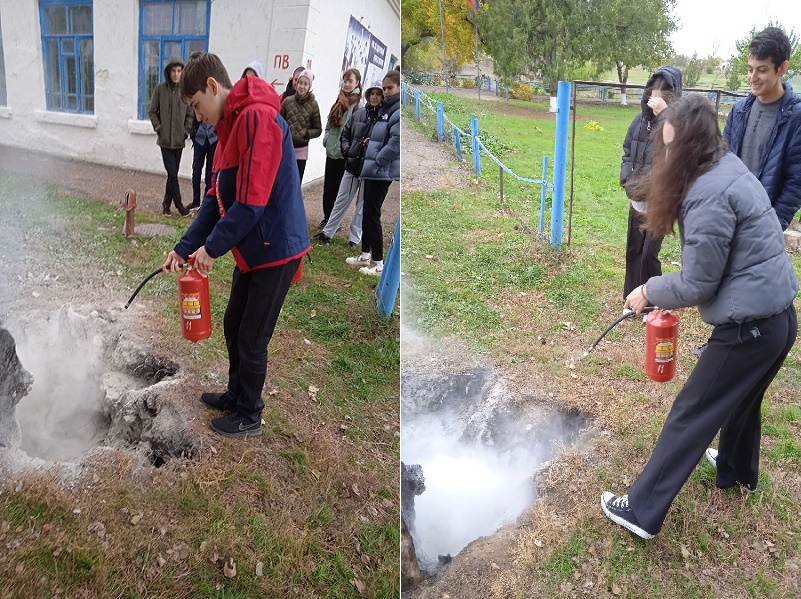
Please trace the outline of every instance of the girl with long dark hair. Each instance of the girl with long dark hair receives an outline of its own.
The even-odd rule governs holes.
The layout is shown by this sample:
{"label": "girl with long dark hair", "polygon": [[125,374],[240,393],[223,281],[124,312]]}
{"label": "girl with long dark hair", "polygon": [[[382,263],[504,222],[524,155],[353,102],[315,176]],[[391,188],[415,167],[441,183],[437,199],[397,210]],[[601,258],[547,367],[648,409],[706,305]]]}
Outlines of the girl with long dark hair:
{"label": "girl with long dark hair", "polygon": [[[757,487],[760,438],[760,407],[764,394],[796,340],[797,322],[793,301],[798,291],[798,281],[785,248],[781,227],[765,190],[739,158],[729,152],[718,125],[716,111],[705,96],[685,96],[667,109],[656,132],[651,177],[638,182],[647,197],[646,229],[655,237],[672,233],[677,222],[681,244],[681,270],[651,278],[628,295],[624,305],[638,313],[649,303],[667,309],[696,306],[703,320],[714,327],[707,346],[671,408],[655,448],[645,468],[626,494],[619,497],[608,491],[601,496],[601,508],[610,519],[645,539],[652,538],[661,528],[672,502],[703,455],[717,468],[716,486],[723,488],[741,486],[752,493]],[[721,431],[717,450],[708,446]]]}

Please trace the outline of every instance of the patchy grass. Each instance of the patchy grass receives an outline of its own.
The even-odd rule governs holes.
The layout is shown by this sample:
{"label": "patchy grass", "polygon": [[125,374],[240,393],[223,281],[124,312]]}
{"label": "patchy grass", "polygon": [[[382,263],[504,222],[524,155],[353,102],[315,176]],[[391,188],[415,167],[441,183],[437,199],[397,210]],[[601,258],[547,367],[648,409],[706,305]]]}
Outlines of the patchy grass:
{"label": "patchy grass", "polygon": [[[552,390],[559,401],[590,416],[600,432],[588,448],[567,450],[539,477],[540,498],[518,522],[515,543],[504,553],[505,566],[481,569],[481,548],[468,547],[464,571],[457,556],[438,590],[452,594],[461,572],[486,571],[487,579],[474,591],[488,597],[793,597],[801,594],[797,576],[801,563],[801,413],[797,402],[801,371],[801,340],[797,343],[768,392],[762,407],[763,427],[760,482],[756,494],[714,488],[715,470],[702,459],[672,506],[662,530],[653,541],[644,542],[606,520],[599,506],[602,490],[623,491],[637,478],[654,446],[671,404],[696,362],[688,351],[704,342],[711,329],[701,321],[695,309],[680,310],[680,344],[676,379],[663,385],[649,381],[642,372],[643,326],[639,319],[626,319],[585,359],[580,354],[621,311],[628,201],[617,183],[623,140],[637,107],[580,105],[578,116],[598,122],[604,131],[576,130],[572,243],[557,252],[537,236],[539,187],[504,181],[504,206],[499,205],[497,168],[484,159],[482,177],[466,180],[464,186],[450,190],[404,193],[404,322],[436,337],[455,338],[504,367],[504,376],[522,386],[537,385]],[[536,105],[526,112],[521,108],[448,96],[446,101],[460,122],[479,111],[479,124],[514,147],[503,159],[518,174],[536,178],[541,171],[542,154],[553,154],[553,118]],[[664,272],[678,269],[679,245],[675,237],[666,238],[661,255]],[[792,256],[797,273],[801,273],[801,256]],[[410,110],[406,122],[418,128]]]}
{"label": "patchy grass", "polygon": [[[331,246],[315,247],[299,284],[293,284],[271,343],[262,437],[227,441],[206,428],[212,412],[198,407],[197,394],[225,384],[228,360],[221,326],[234,265],[229,255],[218,260],[210,276],[213,336],[195,346],[180,338],[175,276],[159,275],[135,299],[142,318],[136,321],[137,333],[151,340],[154,352],[170,355],[190,375],[185,390],[170,399],[200,417],[190,425],[201,453],[197,461],[171,460],[159,469],[142,468],[124,452],[106,452],[87,460],[83,474],[69,486],[44,475],[0,482],[0,573],[7,580],[0,597],[250,598],[255,597],[398,597],[399,319],[381,320],[372,301],[375,281],[346,266],[347,242],[337,238]],[[63,275],[77,286],[72,302],[124,303],[137,284],[160,264],[191,221],[139,213],[139,222],[162,222],[178,228],[173,238],[125,240],[120,233],[123,214],[105,203],[60,195],[11,178],[3,180],[0,205],[31,233],[24,238],[26,252],[49,255]],[[223,571],[228,559],[236,563],[236,576],[228,578]]]}

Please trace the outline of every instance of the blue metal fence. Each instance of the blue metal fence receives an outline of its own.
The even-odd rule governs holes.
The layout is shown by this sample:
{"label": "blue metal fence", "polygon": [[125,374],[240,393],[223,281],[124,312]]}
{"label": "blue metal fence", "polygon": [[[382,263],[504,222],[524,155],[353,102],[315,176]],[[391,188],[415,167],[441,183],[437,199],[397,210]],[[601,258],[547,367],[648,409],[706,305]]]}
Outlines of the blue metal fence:
{"label": "blue metal fence", "polygon": [[540,237],[546,240],[545,229],[545,217],[548,207],[548,189],[552,193],[549,241],[556,248],[561,247],[563,223],[567,149],[571,88],[570,83],[560,82],[567,88],[560,88],[560,103],[558,109],[554,169],[554,182],[548,182],[548,156],[543,157],[542,178],[523,177],[515,173],[488,149],[481,140],[478,118],[471,116],[471,132],[464,132],[447,117],[442,103],[406,82],[402,82],[402,101],[411,97],[416,121],[428,120],[431,115],[436,118],[437,139],[441,142],[446,141],[446,133],[452,132],[452,142],[455,153],[459,160],[463,160],[462,147],[462,137],[469,137],[474,171],[480,177],[482,172],[481,158],[482,154],[494,162],[499,168],[500,199],[503,204],[503,178],[505,173],[518,181],[540,186],[540,203],[538,231]]}

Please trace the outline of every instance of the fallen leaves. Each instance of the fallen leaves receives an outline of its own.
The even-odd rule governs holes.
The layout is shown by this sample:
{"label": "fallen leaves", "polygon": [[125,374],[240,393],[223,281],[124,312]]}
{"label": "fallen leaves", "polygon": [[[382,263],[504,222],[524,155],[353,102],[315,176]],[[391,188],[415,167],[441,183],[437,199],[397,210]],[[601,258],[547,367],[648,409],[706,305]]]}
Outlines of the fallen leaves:
{"label": "fallen leaves", "polygon": [[356,578],[350,580],[351,584],[353,584],[356,589],[360,595],[365,595],[367,592],[367,584],[362,581]]}
{"label": "fallen leaves", "polygon": [[770,555],[776,554],[777,550],[774,543],[768,540],[763,540],[759,539],[751,543],[750,547],[757,551],[761,553],[766,551]]}

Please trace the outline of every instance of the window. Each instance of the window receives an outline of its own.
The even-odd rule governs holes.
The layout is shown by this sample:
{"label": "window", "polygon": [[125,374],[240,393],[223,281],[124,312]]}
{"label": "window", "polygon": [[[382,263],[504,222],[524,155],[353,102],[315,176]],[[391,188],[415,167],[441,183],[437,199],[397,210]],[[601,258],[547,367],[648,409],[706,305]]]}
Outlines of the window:
{"label": "window", "polygon": [[210,15],[210,0],[140,0],[140,31],[138,119],[147,119],[151,98],[158,83],[164,80],[163,71],[171,56],[180,56],[185,62],[190,54],[195,50],[206,51],[208,47],[208,31]]}
{"label": "window", "polygon": [[67,112],[94,113],[93,19],[92,4],[87,0],[39,0],[45,80],[46,106],[48,110]]}
{"label": "window", "polygon": [[0,22],[0,106],[7,106],[7,92],[5,72],[4,57],[2,33],[2,28]]}

